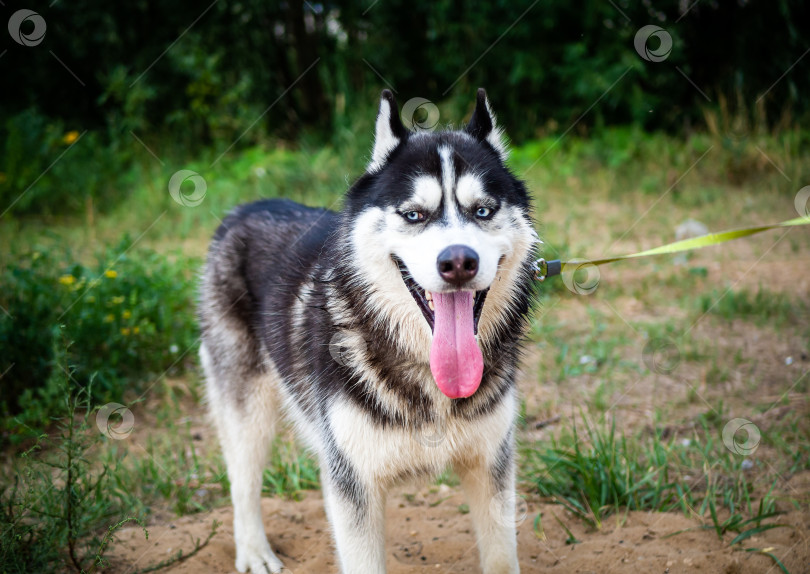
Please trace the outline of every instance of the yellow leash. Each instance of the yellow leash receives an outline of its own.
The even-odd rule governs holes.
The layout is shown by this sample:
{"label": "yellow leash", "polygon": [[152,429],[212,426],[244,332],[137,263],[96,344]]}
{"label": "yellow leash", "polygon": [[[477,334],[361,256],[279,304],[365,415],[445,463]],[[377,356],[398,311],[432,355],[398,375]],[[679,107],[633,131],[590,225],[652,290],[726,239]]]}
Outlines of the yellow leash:
{"label": "yellow leash", "polygon": [[678,241],[637,253],[593,260],[564,261],[558,260],[547,261],[541,257],[534,262],[535,278],[540,281],[544,281],[548,277],[559,275],[564,272],[575,271],[581,267],[589,265],[600,265],[622,260],[657,255],[670,254],[698,249],[753,235],[765,231],[777,228],[806,225],[810,225],[810,216],[804,216],[774,224],[742,228],[712,233],[698,237]]}

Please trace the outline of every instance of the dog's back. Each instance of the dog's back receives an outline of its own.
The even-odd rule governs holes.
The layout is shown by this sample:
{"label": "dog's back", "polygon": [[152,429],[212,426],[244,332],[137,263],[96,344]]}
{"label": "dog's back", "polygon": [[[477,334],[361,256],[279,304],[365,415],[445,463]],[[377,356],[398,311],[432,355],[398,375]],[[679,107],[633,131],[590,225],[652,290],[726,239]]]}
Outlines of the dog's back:
{"label": "dog's back", "polygon": [[[263,329],[272,328],[280,334],[288,331],[289,314],[281,312],[292,307],[300,285],[307,280],[336,222],[337,214],[324,209],[306,207],[288,200],[273,199],[260,201],[240,206],[227,216],[216,232],[210,247],[201,290],[200,321],[202,338],[207,349],[217,384],[227,387],[220,390],[240,402],[253,391],[245,383],[252,378],[264,374],[268,368],[266,353],[262,347]],[[241,383],[234,385],[228,381],[242,379]]]}

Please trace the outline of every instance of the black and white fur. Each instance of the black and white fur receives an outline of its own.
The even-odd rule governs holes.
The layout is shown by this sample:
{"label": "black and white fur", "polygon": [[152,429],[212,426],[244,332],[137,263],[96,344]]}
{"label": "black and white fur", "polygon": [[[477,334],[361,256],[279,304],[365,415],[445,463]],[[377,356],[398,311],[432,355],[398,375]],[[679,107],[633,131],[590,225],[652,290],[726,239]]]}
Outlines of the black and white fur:
{"label": "black and white fur", "polygon": [[[260,509],[262,469],[283,408],[320,461],[323,493],[342,571],[346,574],[381,574],[386,570],[384,511],[387,490],[405,480],[427,478],[451,467],[459,476],[468,499],[484,573],[518,573],[514,511],[514,422],[517,410],[516,372],[520,345],[531,300],[531,256],[536,240],[526,188],[505,166],[506,149],[483,89],[478,91],[476,107],[468,126],[460,131],[410,132],[401,123],[393,94],[385,90],[380,101],[371,160],[366,171],[347,192],[341,212],[306,207],[287,200],[265,200],[237,207],[222,223],[211,244],[201,288],[201,358],[207,381],[207,398],[226,459],[235,517],[236,568],[241,572],[280,572],[283,566],[268,544]],[[468,245],[481,258],[478,273],[466,288],[486,296],[477,313],[477,338],[485,362],[480,388],[469,398],[451,399],[438,390],[428,363],[432,335],[424,295],[454,289],[438,274],[436,260],[443,247],[456,244]],[[415,225],[402,215],[416,210],[426,218]],[[493,211],[490,219],[477,218],[481,205]]]}

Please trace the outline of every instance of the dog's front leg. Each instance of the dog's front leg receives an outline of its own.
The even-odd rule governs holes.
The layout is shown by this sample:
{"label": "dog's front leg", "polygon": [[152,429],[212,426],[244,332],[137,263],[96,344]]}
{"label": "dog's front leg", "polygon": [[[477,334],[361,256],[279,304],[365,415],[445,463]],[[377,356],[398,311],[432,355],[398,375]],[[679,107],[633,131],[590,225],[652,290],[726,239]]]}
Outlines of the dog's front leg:
{"label": "dog's front leg", "polygon": [[454,467],[461,479],[461,483],[466,495],[476,533],[483,574],[518,574],[520,569],[518,564],[515,513],[516,496],[513,446],[510,435],[501,445],[496,461],[487,461],[479,459],[457,463]]}
{"label": "dog's front leg", "polygon": [[384,517],[386,492],[362,482],[344,459],[338,455],[337,460],[330,461],[329,470],[322,471],[322,488],[327,512],[332,528],[338,555],[343,574],[384,574],[386,569],[385,562],[385,530]]}

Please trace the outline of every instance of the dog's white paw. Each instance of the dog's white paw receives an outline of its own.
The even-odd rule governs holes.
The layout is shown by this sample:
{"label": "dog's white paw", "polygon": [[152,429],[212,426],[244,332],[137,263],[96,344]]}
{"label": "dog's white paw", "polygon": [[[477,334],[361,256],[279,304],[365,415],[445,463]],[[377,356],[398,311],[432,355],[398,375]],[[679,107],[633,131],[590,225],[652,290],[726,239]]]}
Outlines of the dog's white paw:
{"label": "dog's white paw", "polygon": [[283,564],[275,555],[266,539],[259,542],[237,548],[237,553],[235,565],[237,570],[241,573],[245,573],[249,570],[252,574],[277,574],[282,572],[283,568]]}

